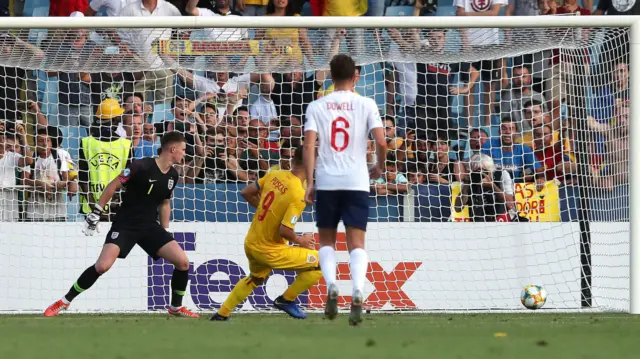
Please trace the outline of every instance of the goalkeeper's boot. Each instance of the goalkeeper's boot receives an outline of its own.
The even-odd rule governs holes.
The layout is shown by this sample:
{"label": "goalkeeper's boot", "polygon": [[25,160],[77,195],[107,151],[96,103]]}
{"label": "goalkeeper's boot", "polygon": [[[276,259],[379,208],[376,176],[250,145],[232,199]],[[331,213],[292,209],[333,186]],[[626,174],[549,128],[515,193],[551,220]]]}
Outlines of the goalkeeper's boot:
{"label": "goalkeeper's boot", "polygon": [[191,318],[196,318],[194,319],[200,318],[198,314],[193,312],[186,308],[187,307],[181,306],[183,307],[175,308],[175,309],[171,307],[168,308],[168,313],[171,315],[180,317]]}
{"label": "goalkeeper's boot", "polygon": [[67,309],[68,309],[69,305],[71,305],[66,303],[61,299],[51,305],[45,310],[44,315],[46,317],[53,317],[59,315],[60,312]]}
{"label": "goalkeeper's boot", "polygon": [[212,321],[230,321],[230,317],[221,315],[219,313],[215,313],[210,319]]}
{"label": "goalkeeper's boot", "polygon": [[292,317],[298,319],[306,319],[307,315],[292,301],[288,301],[283,298],[283,296],[279,296],[279,297],[275,299],[274,304],[273,302],[274,307],[286,313]]}
{"label": "goalkeeper's boot", "polygon": [[363,295],[360,290],[356,290],[353,295],[352,298],[351,308],[349,318],[349,324],[353,326],[359,325],[362,321],[362,313]]}
{"label": "goalkeeper's boot", "polygon": [[328,293],[325,310],[325,317],[331,320],[335,319],[338,313],[338,300],[339,292],[337,287],[335,284],[331,284],[328,288]]}

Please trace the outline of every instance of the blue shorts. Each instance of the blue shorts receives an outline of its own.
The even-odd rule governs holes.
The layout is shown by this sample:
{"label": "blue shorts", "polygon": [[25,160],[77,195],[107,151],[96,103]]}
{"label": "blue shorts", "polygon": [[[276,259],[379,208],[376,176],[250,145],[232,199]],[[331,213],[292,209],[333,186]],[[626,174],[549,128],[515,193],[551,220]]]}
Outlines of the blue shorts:
{"label": "blue shorts", "polygon": [[339,221],[342,220],[345,227],[351,227],[366,230],[368,221],[369,203],[369,192],[362,191],[344,190],[327,191],[319,190],[316,193],[316,205],[317,227],[334,229],[337,228]]}

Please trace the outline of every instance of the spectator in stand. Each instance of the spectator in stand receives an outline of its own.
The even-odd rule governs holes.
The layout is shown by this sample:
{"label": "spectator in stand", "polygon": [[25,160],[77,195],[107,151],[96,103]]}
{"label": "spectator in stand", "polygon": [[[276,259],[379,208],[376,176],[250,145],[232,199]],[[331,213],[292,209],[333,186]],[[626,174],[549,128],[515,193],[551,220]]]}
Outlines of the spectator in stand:
{"label": "spectator in stand", "polygon": [[235,124],[239,127],[247,128],[251,119],[250,113],[248,108],[246,106],[242,106],[237,108],[234,114]]}
{"label": "spectator in stand", "polygon": [[[185,8],[186,13],[195,16],[207,17],[226,16],[233,17],[242,16],[242,14],[231,9],[230,0],[211,0],[210,4],[212,5],[210,9],[197,7],[199,0],[189,0]],[[248,38],[248,29],[220,28],[215,28],[208,31],[207,38],[211,40],[220,41],[237,41]],[[244,56],[240,63],[239,67],[243,67],[248,57]]]}
{"label": "spectator in stand", "polygon": [[523,104],[529,101],[535,101],[543,105],[543,111],[547,111],[545,99],[542,94],[534,90],[532,86],[532,80],[528,68],[524,66],[519,66],[513,68],[513,77],[509,88],[503,90],[501,95],[500,112],[502,117],[507,116],[511,118],[513,122],[517,124],[519,131],[523,130],[522,116]]}
{"label": "spectator in stand", "polygon": [[[615,66],[615,71],[613,74],[613,81],[593,89],[597,94],[593,101],[592,108],[593,114],[596,119],[603,122],[608,122],[614,114],[615,107],[617,103],[627,101],[629,100],[629,74],[628,65],[625,63],[617,63]],[[612,74],[608,74],[609,78]]]}
{"label": "spectator in stand", "polygon": [[500,137],[491,139],[490,149],[483,149],[481,152],[492,157],[496,167],[499,170],[506,170],[515,182],[536,182],[540,189],[544,184],[545,180],[541,165],[535,157],[532,149],[528,146],[514,142],[518,136],[515,122],[510,117],[504,117],[500,127]]}
{"label": "spectator in stand", "polygon": [[157,137],[155,133],[155,128],[153,124],[149,123],[144,123],[143,126],[143,139],[151,143],[157,144]]}
{"label": "spectator in stand", "polygon": [[432,143],[432,151],[436,154],[429,162],[427,165],[427,179],[428,183],[437,184],[443,184],[447,185],[457,181],[459,169],[457,161],[451,161],[449,157],[449,145],[446,138],[440,136],[435,143]]}
{"label": "spectator in stand", "polygon": [[[399,111],[396,102],[397,95],[401,98],[400,106],[405,108],[404,113],[407,113],[407,106],[415,106],[417,93],[417,73],[416,64],[412,62],[386,62],[385,65],[386,114],[393,115]],[[403,57],[414,55],[416,48],[420,47],[420,33],[419,29],[394,29],[392,28],[387,30],[395,44],[390,47],[389,54],[389,58],[405,58]]]}
{"label": "spectator in stand", "polygon": [[489,134],[483,129],[473,128],[469,134],[468,148],[465,152],[463,156],[463,161],[467,162],[472,156],[479,153],[484,150],[490,151],[491,147],[491,141],[489,141]]}
{"label": "spectator in stand", "polygon": [[[452,134],[448,134],[452,95],[469,94],[479,78],[480,74],[475,65],[466,63],[418,63],[417,68],[417,81],[418,85],[415,112],[408,115],[415,118],[415,126],[419,129],[426,130],[431,137],[435,138],[439,132],[447,133],[450,138]],[[429,44],[426,50],[438,56],[446,57],[445,48],[446,37],[443,30],[431,30],[429,34]],[[456,87],[452,82],[452,78],[455,73],[459,73],[465,76],[468,82],[464,87]]]}
{"label": "spectator in stand", "polygon": [[[484,125],[489,125],[492,123],[490,118],[499,84],[498,80],[502,77],[506,77],[506,70],[504,64],[504,58],[499,60],[485,60],[473,63],[473,67],[480,71],[482,83],[483,105],[481,113]],[[501,45],[500,31],[496,28],[491,29],[470,29],[461,31],[462,39],[463,51],[474,53],[479,53],[490,51],[492,47]],[[507,5],[507,0],[455,0],[456,12],[456,16],[498,16],[503,6]],[[473,100],[475,96],[469,96],[469,108],[474,108]]]}
{"label": "spectator in stand", "polygon": [[[90,130],[91,135],[82,139],[79,154],[78,162],[81,211],[82,214],[90,214],[107,185],[121,173],[131,159],[131,141],[121,136],[116,132],[118,127],[122,122],[124,111],[117,100],[109,98],[104,100],[100,105],[96,113],[94,122]],[[119,194],[104,209],[101,220],[107,221],[116,213],[119,206]]]}
{"label": "spectator in stand", "polygon": [[234,0],[234,6],[236,10],[240,12],[245,16],[264,16],[267,11],[267,5],[270,0]]}
{"label": "spectator in stand", "polygon": [[214,104],[209,102],[205,102],[201,107],[200,115],[207,129],[212,127],[216,127],[217,125],[222,123],[221,119],[218,117],[217,110]]}
{"label": "spectator in stand", "polygon": [[156,157],[158,153],[158,147],[152,142],[146,141],[143,137],[143,117],[142,113],[128,112],[123,115],[123,122],[126,133],[126,138],[131,141],[133,152],[133,159],[141,159],[147,157]]}
{"label": "spectator in stand", "polygon": [[[90,83],[91,79],[90,73],[78,72],[48,72],[48,76],[53,77],[58,76],[59,91],[58,118],[51,121],[53,125],[68,126],[89,128],[92,122],[93,112]],[[87,39],[88,32],[82,29],[77,30],[52,32],[43,47],[47,55],[46,60],[48,67],[59,68],[69,68],[78,67],[94,54],[95,44]],[[71,17],[82,17],[82,13],[74,12]]]}
{"label": "spectator in stand", "polygon": [[461,193],[455,200],[454,205],[455,212],[461,212],[464,206],[468,206],[470,219],[474,222],[510,222],[515,209],[512,198],[514,194],[512,181],[508,171],[498,169],[490,157],[483,154],[475,154],[470,159],[469,172],[463,175]]}
{"label": "spectator in stand", "polygon": [[281,121],[281,139],[280,148],[283,147],[285,142],[289,142],[289,147],[294,148],[301,145],[303,140],[303,136],[302,123],[299,118],[294,116],[290,116],[289,118]]}
{"label": "spectator in stand", "polygon": [[144,114],[144,96],[140,93],[131,93],[133,94],[126,95],[123,102],[123,108],[126,113]]}
{"label": "spectator in stand", "polygon": [[615,186],[628,183],[629,165],[629,152],[630,148],[629,135],[629,102],[624,101],[617,104],[615,108],[615,114],[610,123],[599,123],[592,117],[587,117],[588,125],[590,129],[602,135],[605,139],[605,160],[603,165],[598,168],[592,168],[592,174],[594,178],[594,185],[600,187],[612,190]]}
{"label": "spectator in stand", "polygon": [[[240,151],[244,150],[246,148],[246,138],[242,145],[240,145],[241,140],[234,136],[227,134],[226,139],[226,151],[224,155],[224,159],[226,160],[226,166],[229,171],[229,178],[238,181],[245,182],[249,180],[249,172],[245,171],[240,164],[239,158],[241,155]],[[245,139],[247,134],[246,132],[244,133]],[[246,127],[245,129],[243,131],[246,131]],[[228,129],[232,127],[228,127]]]}
{"label": "spectator in stand", "polygon": [[195,181],[195,183],[211,184],[216,183],[222,183],[235,180],[235,174],[227,168],[227,164],[228,160],[226,152],[226,142],[224,134],[217,131],[214,127],[207,130],[205,138],[205,157],[198,157]]}
{"label": "spectator in stand", "polygon": [[547,124],[534,128],[535,143],[534,152],[537,159],[544,167],[544,172],[546,181],[551,181],[555,179],[563,183],[567,176],[577,173],[577,165],[571,161],[570,155],[564,154],[562,146],[562,141],[554,141],[554,131],[550,125]]}
{"label": "spectator in stand", "polygon": [[269,148],[277,149],[277,144],[280,138],[279,123],[279,117],[274,103],[270,96],[275,84],[272,77],[263,78],[260,84],[260,95],[254,103],[250,105],[249,110],[252,120],[260,120],[270,131],[268,141],[272,143]]}
{"label": "spectator in stand", "polygon": [[[610,79],[610,74],[613,70],[613,65],[619,62],[623,62],[629,64],[629,31],[622,30],[618,28],[614,28],[605,30],[604,35],[605,40],[600,51],[599,65],[596,72],[597,77],[596,84],[600,86],[606,85]],[[640,15],[640,2],[636,1],[600,0],[593,15]]]}
{"label": "spectator in stand", "polygon": [[84,13],[89,7],[89,0],[49,0],[49,16],[68,17],[74,12],[79,12]]}
{"label": "spectator in stand", "polygon": [[[550,89],[546,82],[551,76],[549,73],[549,64],[552,53],[550,50],[546,50],[538,52],[514,57],[512,62],[514,67],[527,65],[532,76],[532,84],[535,91],[543,94],[550,100],[552,99],[546,91]],[[509,0],[509,4],[506,9],[505,16],[536,16],[550,14],[546,7],[547,3],[555,8],[556,0]],[[514,39],[515,42],[522,41],[521,39],[531,39],[532,42],[544,42],[548,37],[547,31],[543,29],[516,29],[506,29],[506,34],[508,39]],[[503,76],[503,85],[508,86],[507,79]]]}
{"label": "spectator in stand", "polygon": [[53,147],[52,140],[49,136],[48,128],[42,128],[38,130],[36,142],[36,150],[37,156],[33,164],[30,169],[30,179],[25,181],[26,185],[33,187],[34,190],[29,197],[27,208],[27,220],[32,221],[49,221],[62,222],[66,221],[67,211],[64,193],[66,190],[72,196],[77,190],[77,183],[70,180],[68,163],[60,158]]}
{"label": "spectator in stand", "polygon": [[[158,55],[153,54],[152,49],[153,43],[158,40],[167,40],[171,39],[171,29],[153,28],[155,29],[131,29],[120,31],[121,53],[128,53],[131,49],[134,55],[147,63],[148,68],[164,68],[165,66]],[[159,103],[167,102],[174,96],[174,78],[171,71],[167,70],[150,70],[136,75],[135,92],[146,93],[146,91],[153,91],[153,98],[154,102]],[[164,0],[137,0],[123,7],[118,16],[142,17],[159,16],[181,16],[180,11],[173,5]]]}
{"label": "spectator in stand", "polygon": [[100,11],[104,9],[107,16],[112,17],[116,16],[120,13],[121,9],[129,3],[136,0],[91,0],[85,10],[83,11],[85,16],[95,16]]}
{"label": "spectator in stand", "polygon": [[268,127],[261,121],[257,119],[252,119],[249,124],[248,133],[248,139],[239,139],[239,145],[243,148],[245,148],[240,157],[242,168],[247,171],[260,170],[259,178],[273,165],[279,161],[279,150],[270,149],[270,144],[267,140],[268,134]]}
{"label": "spectator in stand", "polygon": [[[554,143],[560,141],[561,137],[560,120],[553,121],[551,115],[543,112],[543,104],[535,100],[533,101],[528,101],[524,103],[524,107],[522,112],[524,116],[523,123],[523,132],[522,136],[516,139],[516,143],[522,143],[534,149],[534,142],[535,136],[532,129],[540,128],[545,125],[549,125],[553,130],[552,135]],[[568,141],[566,141],[564,146],[567,154],[569,153],[571,149]]]}
{"label": "spectator in stand", "polygon": [[280,148],[279,161],[277,164],[271,166],[270,171],[285,170],[287,171],[291,169],[291,160],[295,153],[295,148],[291,146],[291,141],[285,140],[282,144]]}
{"label": "spectator in stand", "polygon": [[375,192],[378,195],[390,195],[403,194],[408,192],[410,186],[408,180],[403,174],[398,172],[398,163],[394,155],[390,153],[388,154],[385,166],[386,170],[382,177],[381,177],[376,180],[371,179],[371,190]]}
{"label": "spectator in stand", "polygon": [[[255,39],[260,40],[273,40],[278,48],[283,47],[288,49],[285,54],[267,57],[270,64],[267,66],[271,68],[290,69],[303,69],[305,57],[311,67],[315,67],[315,60],[306,28],[295,28],[291,29],[283,28],[272,28],[270,29],[257,29]],[[300,16],[294,9],[295,8],[293,0],[270,0],[267,5],[266,16]],[[332,33],[330,39],[334,37]]]}
{"label": "spectator in stand", "polygon": [[[567,103],[568,118],[585,118],[584,113],[574,113],[578,111],[583,112],[587,107],[585,100],[586,96],[588,67],[590,62],[589,49],[583,49],[554,49],[552,60],[552,75],[551,94],[553,99],[557,99],[562,103]],[[577,0],[564,0],[564,5],[553,8],[551,12],[558,15],[573,14],[584,16],[591,15],[593,0],[581,1],[586,6],[580,7]],[[589,41],[589,30],[585,28],[579,30],[583,40]]]}
{"label": "spectator in stand", "polygon": [[[30,148],[24,147],[27,142],[26,133],[22,124],[11,125],[5,124],[3,131],[0,131],[0,187],[11,187],[16,184],[16,172],[25,167],[30,166],[33,162],[33,154]],[[19,200],[17,191],[10,190],[0,191],[0,221],[14,221],[19,219]],[[18,146],[23,147],[21,151],[15,151]],[[21,153],[25,153],[24,157]]]}
{"label": "spectator in stand", "polygon": [[27,68],[37,68],[41,66],[41,62],[45,55],[41,49],[21,39],[10,33],[7,32],[0,35],[0,54],[9,57],[19,54],[21,67],[0,66],[0,119],[13,120],[27,120],[24,113],[18,111],[18,105],[19,101],[22,97],[22,89],[25,81],[28,89],[25,97],[30,101],[36,101],[36,91],[31,91],[33,86],[35,89],[35,81],[31,81],[33,76],[31,71],[24,70]]}
{"label": "spectator in stand", "polygon": [[[322,70],[309,73],[305,78],[305,72],[289,72],[273,75],[275,84],[271,94],[271,98],[276,106],[277,113],[284,118],[292,115],[303,120],[306,113],[307,106],[315,99],[317,94],[322,88],[328,76],[328,71]],[[341,28],[336,34],[333,40],[331,51],[327,56],[327,59],[331,59],[339,51],[340,43],[346,32]]]}
{"label": "spectator in stand", "polygon": [[415,134],[411,134],[411,136],[405,137],[406,148],[407,156],[407,160],[408,164],[413,163],[418,166],[421,164],[426,165],[429,161],[429,155],[430,157],[428,139],[426,131],[422,130],[418,130]]}
{"label": "spectator in stand", "polygon": [[193,102],[181,97],[176,97],[172,104],[172,111],[174,115],[174,120],[166,121],[155,124],[157,133],[161,135],[167,132],[176,131],[182,133],[185,137],[187,143],[186,150],[185,165],[181,170],[182,178],[189,182],[195,179],[195,155],[204,156],[204,147],[202,142],[200,136],[204,129],[204,123],[199,114],[193,111],[194,107]]}
{"label": "spectator in stand", "polygon": [[410,163],[407,167],[407,177],[409,184],[414,185],[423,184],[427,184],[427,176],[426,178],[427,169],[425,164],[421,164],[417,165],[414,163]]}
{"label": "spectator in stand", "polygon": [[[190,87],[197,92],[199,97],[197,102],[210,102],[214,104],[218,113],[219,119],[227,114],[232,114],[238,107],[242,106],[243,101],[248,98],[248,91],[251,84],[272,81],[274,80],[270,74],[265,74],[261,75],[256,73],[243,74],[229,78],[229,72],[223,71],[229,68],[229,60],[225,57],[217,57],[212,67],[223,70],[216,72],[207,72],[206,77],[194,74],[185,69],[180,68],[171,70],[183,81]],[[175,64],[174,60],[166,56],[162,56],[163,60],[168,64]]]}

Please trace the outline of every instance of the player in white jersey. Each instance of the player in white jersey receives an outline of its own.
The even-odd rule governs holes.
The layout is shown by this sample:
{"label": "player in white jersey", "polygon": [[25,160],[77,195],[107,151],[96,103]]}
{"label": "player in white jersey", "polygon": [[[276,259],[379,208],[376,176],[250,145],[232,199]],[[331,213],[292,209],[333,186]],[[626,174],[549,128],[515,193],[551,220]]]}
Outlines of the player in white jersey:
{"label": "player in white jersey", "polygon": [[[313,204],[315,194],[317,222],[320,239],[319,259],[322,272],[328,288],[328,296],[324,315],[331,320],[337,316],[338,289],[336,285],[336,271],[337,263],[335,249],[338,222],[342,220],[346,229],[347,244],[350,255],[350,268],[353,287],[351,310],[348,322],[352,325],[358,325],[362,320],[363,291],[368,265],[368,258],[364,248],[364,242],[369,210],[369,189],[370,177],[377,179],[381,173],[381,166],[385,163],[387,147],[382,123],[376,103],[371,99],[360,96],[353,91],[357,79],[355,63],[351,57],[341,54],[333,57],[330,64],[331,77],[335,87],[334,92],[310,104],[307,110],[304,137],[304,160],[308,183],[305,197],[307,204]],[[369,170],[366,157],[368,137],[370,133],[375,138],[377,158],[377,164]],[[316,139],[318,142],[317,167],[316,166]],[[316,168],[318,174],[314,177]]]}

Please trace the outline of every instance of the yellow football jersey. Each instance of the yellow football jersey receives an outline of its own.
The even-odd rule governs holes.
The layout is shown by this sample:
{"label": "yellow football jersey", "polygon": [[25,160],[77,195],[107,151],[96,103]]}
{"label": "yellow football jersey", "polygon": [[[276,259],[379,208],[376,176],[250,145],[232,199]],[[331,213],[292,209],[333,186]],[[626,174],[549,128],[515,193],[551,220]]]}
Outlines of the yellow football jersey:
{"label": "yellow football jersey", "polygon": [[367,12],[368,8],[368,0],[326,0],[325,3],[324,12],[323,16],[359,16],[363,15]]}
{"label": "yellow football jersey", "polygon": [[262,178],[258,180],[258,184],[260,192],[260,201],[258,207],[255,211],[251,226],[245,239],[245,245],[256,247],[271,246],[275,244],[282,244],[287,242],[279,234],[280,225],[284,225],[293,229],[306,206],[304,198],[305,190],[300,179],[289,171],[273,171],[268,173]]}

